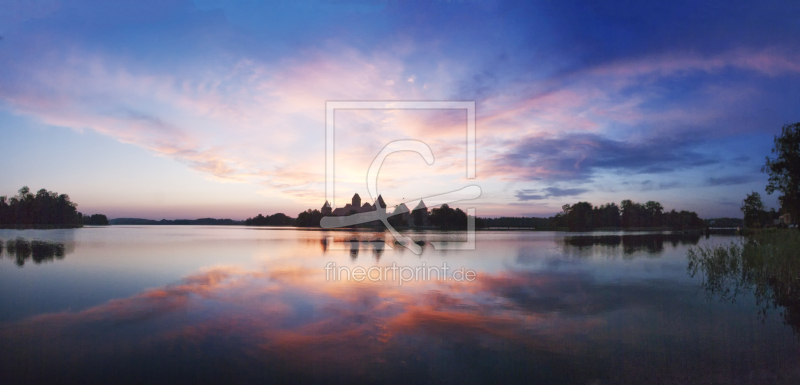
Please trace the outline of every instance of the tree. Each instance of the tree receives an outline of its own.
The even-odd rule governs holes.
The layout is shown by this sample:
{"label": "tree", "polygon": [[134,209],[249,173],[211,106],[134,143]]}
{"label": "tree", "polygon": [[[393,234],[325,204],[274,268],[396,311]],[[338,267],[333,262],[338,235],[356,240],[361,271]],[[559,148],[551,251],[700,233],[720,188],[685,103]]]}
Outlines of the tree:
{"label": "tree", "polygon": [[590,202],[579,202],[573,205],[566,205],[562,206],[568,227],[570,231],[583,231],[590,230],[593,226],[593,208]]}
{"label": "tree", "polygon": [[105,215],[101,214],[94,214],[90,216],[89,215],[83,216],[83,225],[101,226],[105,226],[109,225],[108,219]]}
{"label": "tree", "polygon": [[621,220],[622,226],[626,228],[635,227],[640,227],[642,223],[639,223],[639,216],[638,209],[640,205],[634,203],[630,200],[623,200],[621,203]]}
{"label": "tree", "polygon": [[319,210],[313,209],[315,210],[307,209],[309,210],[299,213],[297,218],[295,222],[297,227],[320,227],[320,221],[323,216]]}
{"label": "tree", "polygon": [[649,201],[645,204],[645,208],[647,215],[647,225],[653,227],[657,227],[662,225],[663,210],[663,206],[658,202],[653,201]]}
{"label": "tree", "polygon": [[25,186],[18,190],[18,195],[10,198],[0,197],[0,227],[24,228],[35,227],[55,228],[64,227],[80,227],[83,221],[81,213],[77,211],[75,203],[71,202],[69,196],[65,194],[59,194],[42,188],[34,194]]}
{"label": "tree", "polygon": [[431,224],[441,229],[467,229],[467,214],[459,208],[454,209],[445,204],[444,204],[439,208],[435,208],[431,210],[429,220]]}
{"label": "tree", "polygon": [[769,195],[777,191],[782,193],[779,199],[783,212],[790,214],[793,221],[797,221],[800,213],[800,122],[790,125],[784,125],[780,136],[774,136],[774,147],[771,152],[777,156],[773,159],[766,156],[766,162],[762,170],[770,176],[766,190]]}
{"label": "tree", "polygon": [[594,227],[620,227],[620,208],[614,203],[608,203],[593,209],[594,214],[593,223]]}
{"label": "tree", "polygon": [[743,201],[743,205],[741,206],[741,210],[744,214],[744,218],[745,224],[749,227],[760,227],[761,225],[762,212],[764,212],[764,205],[758,192],[751,192]]}

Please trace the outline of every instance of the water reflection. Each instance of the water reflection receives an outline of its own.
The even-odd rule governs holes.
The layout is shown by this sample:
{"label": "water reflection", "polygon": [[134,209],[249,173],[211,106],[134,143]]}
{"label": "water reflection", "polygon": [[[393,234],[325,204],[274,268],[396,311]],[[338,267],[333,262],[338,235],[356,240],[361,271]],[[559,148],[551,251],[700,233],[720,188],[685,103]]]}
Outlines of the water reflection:
{"label": "water reflection", "polygon": [[[9,258],[14,260],[17,266],[21,267],[25,265],[25,262],[30,259],[36,264],[63,259],[67,253],[67,249],[64,243],[38,240],[28,240],[21,238],[5,241],[5,253]],[[2,249],[3,241],[0,239],[0,256],[4,250]]]}
{"label": "water reflection", "polygon": [[[736,357],[762,347],[749,345],[753,336],[747,329],[713,330],[686,328],[702,322],[707,313],[685,308],[687,291],[681,287],[654,282],[607,283],[587,273],[522,271],[485,274],[473,283],[444,283],[400,288],[376,283],[319,285],[320,269],[289,267],[267,271],[246,271],[233,267],[218,268],[190,276],[180,282],[82,311],[42,315],[0,327],[0,346],[7,355],[0,363],[0,379],[14,379],[24,383],[50,383],[67,371],[86,383],[164,383],[192,377],[194,383],[252,383],[265,381],[299,383],[649,383],[689,376],[702,379],[711,355],[727,370]],[[698,338],[742,344],[721,356],[711,345],[692,345]],[[722,374],[729,381],[745,374],[734,370]],[[40,370],[38,362],[48,362],[48,371]],[[682,358],[679,365],[671,361],[676,354]],[[796,359],[788,354],[779,364]],[[651,354],[656,348],[664,354]],[[671,309],[662,315],[659,309]]]}
{"label": "water reflection", "polygon": [[[386,243],[388,241],[384,238],[377,238],[377,236],[370,237],[344,237],[324,236],[319,242],[321,246],[323,253],[330,251],[345,250],[349,251],[351,261],[355,261],[362,249],[371,249],[376,262],[379,262],[384,252],[393,248]],[[424,242],[418,242],[418,244],[424,244]],[[380,236],[384,236],[381,232]]]}
{"label": "water reflection", "polygon": [[[605,320],[607,314],[652,307],[652,298],[666,298],[679,304],[681,290],[645,283],[620,286],[600,283],[587,274],[518,272],[491,274],[473,283],[449,283],[403,290],[382,284],[344,284],[318,285],[319,269],[285,268],[262,273],[231,268],[218,268],[188,277],[178,283],[75,313],[57,313],[36,317],[0,328],[0,345],[9,355],[0,364],[4,374],[25,382],[51,382],[64,364],[86,382],[129,378],[147,382],[164,382],[170,375],[192,373],[198,383],[217,383],[221,375],[199,375],[211,369],[225,369],[225,382],[246,383],[268,378],[278,382],[427,383],[526,383],[532,382],[584,383],[617,376],[602,366],[612,356],[606,341],[621,332]],[[100,352],[113,371],[106,372],[76,363],[93,363]],[[42,372],[34,362],[48,362],[52,370]],[[627,347],[633,352],[648,348],[644,345]],[[660,327],[669,327],[664,320],[655,320]],[[628,334],[639,327],[626,324]],[[636,379],[635,370],[624,374]]]}
{"label": "water reflection", "polygon": [[[430,246],[419,256],[383,246],[375,234],[341,232],[330,241],[322,232],[184,228],[111,229],[78,232],[79,249],[67,263],[53,265],[54,269],[15,269],[10,263],[0,274],[12,279],[0,291],[24,299],[10,303],[62,301],[61,292],[83,286],[89,292],[105,291],[143,265],[141,288],[83,306],[64,304],[0,321],[0,383],[196,383],[577,383],[729,383],[741,378],[755,378],[764,383],[800,378],[798,344],[784,337],[793,333],[778,321],[753,326],[751,310],[708,303],[697,292],[696,283],[685,274],[686,251],[679,241],[674,250],[665,246],[657,258],[572,258],[564,254],[562,235],[553,233],[479,232],[476,251],[443,253]],[[327,281],[324,266],[331,261],[348,266],[437,265],[465,266],[479,272],[474,282],[435,281],[389,282]],[[167,280],[153,285],[152,276],[179,260],[193,266]],[[455,236],[435,232],[419,235],[427,241],[453,240]],[[57,275],[68,278],[49,293],[35,290],[52,288]],[[592,245],[587,247],[622,249],[622,238],[616,246]],[[633,256],[648,255],[646,248]]]}
{"label": "water reflection", "polygon": [[621,247],[624,254],[630,256],[638,253],[645,252],[651,254],[658,254],[664,251],[664,243],[671,244],[673,248],[682,245],[696,245],[701,238],[701,234],[666,233],[659,233],[655,234],[637,234],[615,235],[590,235],[568,236],[564,237],[563,242],[566,248],[575,248],[578,253],[597,246],[612,248]]}

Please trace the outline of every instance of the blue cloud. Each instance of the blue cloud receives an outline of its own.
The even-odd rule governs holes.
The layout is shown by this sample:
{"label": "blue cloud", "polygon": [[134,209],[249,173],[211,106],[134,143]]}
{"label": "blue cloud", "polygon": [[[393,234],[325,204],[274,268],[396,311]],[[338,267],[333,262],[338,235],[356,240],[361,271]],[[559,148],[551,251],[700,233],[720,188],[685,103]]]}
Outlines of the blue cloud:
{"label": "blue cloud", "polygon": [[516,191],[515,197],[520,201],[542,200],[554,197],[576,196],[588,192],[588,189],[576,188],[571,188],[563,189],[555,187],[549,187],[542,189],[525,189]]}
{"label": "blue cloud", "polygon": [[711,177],[707,179],[707,185],[712,186],[727,186],[744,184],[749,183],[755,181],[755,178],[749,175],[728,175],[730,176],[716,177]]}
{"label": "blue cloud", "polygon": [[598,134],[580,133],[574,133],[555,136],[531,137],[521,141],[509,151],[494,161],[496,166],[515,170],[519,177],[532,180],[588,181],[598,172],[620,170],[636,173],[662,173],[719,163],[719,161],[696,150],[698,142],[691,138],[653,138],[642,141],[630,141],[614,140]]}

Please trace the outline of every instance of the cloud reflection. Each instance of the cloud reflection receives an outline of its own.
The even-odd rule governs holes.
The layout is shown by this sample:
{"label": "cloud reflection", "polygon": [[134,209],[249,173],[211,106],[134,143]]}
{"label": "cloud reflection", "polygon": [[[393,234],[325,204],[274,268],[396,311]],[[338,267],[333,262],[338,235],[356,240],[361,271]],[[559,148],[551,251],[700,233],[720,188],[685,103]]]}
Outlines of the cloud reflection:
{"label": "cloud reflection", "polygon": [[[9,358],[0,362],[0,381],[51,382],[66,372],[97,380],[122,377],[157,383],[173,375],[228,372],[233,382],[251,382],[268,375],[296,382],[323,382],[347,379],[359,382],[457,381],[463,383],[478,383],[493,379],[514,382],[558,380],[583,383],[616,375],[598,363],[609,362],[609,340],[617,340],[626,333],[644,336],[657,330],[667,339],[658,343],[673,349],[703,332],[676,325],[658,316],[658,309],[668,309],[688,321],[700,316],[684,306],[691,286],[663,285],[658,282],[607,283],[587,273],[550,271],[512,271],[479,274],[477,281],[454,283],[419,282],[401,287],[379,282],[325,282],[323,269],[294,266],[259,271],[247,271],[230,267],[216,267],[188,277],[182,281],[78,312],[46,314],[11,323],[0,324],[0,346]],[[636,354],[653,347],[647,338],[628,342],[625,357],[636,362]],[[96,370],[100,362],[107,363],[117,371],[112,374]],[[40,371],[36,362],[48,362],[52,370]],[[198,376],[198,382],[214,382],[219,378]],[[149,364],[152,370],[145,373],[138,362]],[[709,338],[730,338],[729,334],[713,335]]]}

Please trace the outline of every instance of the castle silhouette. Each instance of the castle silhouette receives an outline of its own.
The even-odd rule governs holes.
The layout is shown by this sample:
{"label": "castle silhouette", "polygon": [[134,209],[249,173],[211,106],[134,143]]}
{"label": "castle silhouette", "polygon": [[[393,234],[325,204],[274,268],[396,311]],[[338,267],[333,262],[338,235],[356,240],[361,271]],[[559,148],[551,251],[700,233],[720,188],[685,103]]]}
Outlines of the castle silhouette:
{"label": "castle silhouette", "polygon": [[[381,210],[386,213],[387,205],[380,194],[373,206],[368,202],[361,203],[361,198],[358,193],[355,193],[350,202],[343,207],[333,209],[330,203],[326,200],[320,211],[323,216],[345,216],[355,214]],[[389,215],[392,217],[397,217],[402,221],[412,226],[428,226],[429,224],[427,207],[421,199],[417,206],[412,210],[408,210],[408,208],[404,203],[394,206],[393,211]]]}

